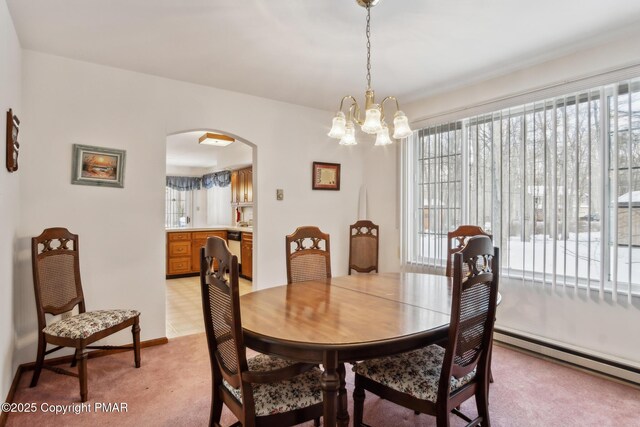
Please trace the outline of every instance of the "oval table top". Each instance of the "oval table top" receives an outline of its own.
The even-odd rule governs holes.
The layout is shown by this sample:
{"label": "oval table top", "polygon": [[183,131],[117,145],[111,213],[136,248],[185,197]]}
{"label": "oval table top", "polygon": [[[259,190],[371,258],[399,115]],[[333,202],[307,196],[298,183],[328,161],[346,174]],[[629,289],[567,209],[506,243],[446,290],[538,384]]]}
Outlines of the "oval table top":
{"label": "oval table top", "polygon": [[415,273],[384,273],[355,275],[303,282],[256,291],[242,296],[240,303],[243,328],[247,345],[257,350],[308,361],[317,361],[321,351],[338,350],[340,360],[352,360],[356,358],[376,357],[415,347],[420,340],[422,346],[445,337],[449,326],[451,302],[451,279],[446,276]]}

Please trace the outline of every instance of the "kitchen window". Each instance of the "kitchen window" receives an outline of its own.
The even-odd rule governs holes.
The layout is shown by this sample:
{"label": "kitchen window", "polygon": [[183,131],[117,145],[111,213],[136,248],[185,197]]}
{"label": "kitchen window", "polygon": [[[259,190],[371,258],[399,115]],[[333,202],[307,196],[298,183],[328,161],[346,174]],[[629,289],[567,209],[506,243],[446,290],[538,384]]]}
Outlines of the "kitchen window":
{"label": "kitchen window", "polygon": [[177,190],[166,186],[165,201],[165,228],[170,229],[188,227],[191,222],[193,207],[194,194],[196,190],[185,191]]}

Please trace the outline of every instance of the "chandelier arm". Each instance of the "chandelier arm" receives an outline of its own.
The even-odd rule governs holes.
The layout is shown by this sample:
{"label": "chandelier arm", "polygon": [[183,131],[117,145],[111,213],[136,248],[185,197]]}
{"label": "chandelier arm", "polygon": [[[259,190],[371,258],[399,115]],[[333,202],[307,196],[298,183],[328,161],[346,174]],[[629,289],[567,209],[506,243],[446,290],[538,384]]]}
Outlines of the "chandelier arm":
{"label": "chandelier arm", "polygon": [[352,101],[354,101],[349,108],[349,117],[361,127],[364,122],[365,121],[361,119],[361,111],[359,105],[355,99]]}
{"label": "chandelier arm", "polygon": [[396,111],[398,111],[400,110],[399,103],[396,97],[394,96],[388,96],[384,98],[379,105],[380,105],[381,115],[381,120],[384,120],[384,103],[389,100],[391,100],[395,101],[396,107]]}
{"label": "chandelier arm", "polygon": [[352,105],[357,103],[356,99],[351,95],[347,95],[342,98],[340,104],[339,111],[342,111],[343,109],[344,102],[345,100],[349,99],[352,101]]}

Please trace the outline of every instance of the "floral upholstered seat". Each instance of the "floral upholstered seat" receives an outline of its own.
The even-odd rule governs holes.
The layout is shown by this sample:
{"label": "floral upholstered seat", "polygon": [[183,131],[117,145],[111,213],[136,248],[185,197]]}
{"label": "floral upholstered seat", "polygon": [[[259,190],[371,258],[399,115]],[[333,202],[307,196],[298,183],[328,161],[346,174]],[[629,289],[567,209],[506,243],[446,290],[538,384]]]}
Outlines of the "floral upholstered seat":
{"label": "floral upholstered seat", "polygon": [[74,339],[82,339],[87,338],[96,333],[109,328],[131,318],[138,316],[140,314],[137,310],[121,309],[115,309],[113,310],[100,310],[82,313],[50,324],[43,329],[44,334],[53,336]]}
{"label": "floral upholstered seat", "polygon": [[[356,364],[353,368],[354,372],[393,389],[420,399],[436,402],[439,382],[445,351],[441,346],[432,345],[420,349],[392,356],[364,361]],[[474,378],[475,370],[465,376],[458,379],[451,377],[450,393],[466,384]]]}
{"label": "floral upholstered seat", "polygon": [[[321,370],[313,367],[311,370],[287,380],[271,383],[252,384],[255,407],[255,416],[261,416],[282,413],[297,409],[304,408],[322,402],[322,394],[320,386]],[[269,371],[285,367],[296,363],[283,359],[260,354],[246,361],[250,371]],[[242,403],[242,398],[240,389],[233,388],[229,383],[223,380],[224,386]]]}

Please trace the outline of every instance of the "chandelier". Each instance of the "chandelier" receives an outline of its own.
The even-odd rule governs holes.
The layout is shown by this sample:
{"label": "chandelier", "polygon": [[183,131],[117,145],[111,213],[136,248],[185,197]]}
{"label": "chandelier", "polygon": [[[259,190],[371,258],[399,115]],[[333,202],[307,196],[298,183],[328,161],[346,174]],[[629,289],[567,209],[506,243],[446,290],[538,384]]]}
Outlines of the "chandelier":
{"label": "chandelier", "polygon": [[[367,12],[366,25],[367,53],[367,88],[365,94],[365,116],[363,121],[361,114],[361,110],[355,98],[349,95],[343,97],[338,111],[332,122],[332,127],[327,136],[338,139],[340,145],[356,145],[355,132],[355,127],[354,123],[359,125],[362,131],[368,134],[376,134],[375,145],[387,145],[392,143],[389,133],[389,129],[385,121],[384,104],[388,101],[394,101],[396,109],[393,121],[393,138],[397,139],[406,138],[412,134],[406,115],[400,110],[398,100],[393,96],[387,96],[379,104],[375,102],[375,96],[371,84],[371,54],[370,31],[370,8],[376,5],[380,0],[356,0],[359,5],[366,8]],[[346,100],[350,101],[347,112],[348,116],[342,111]]]}

